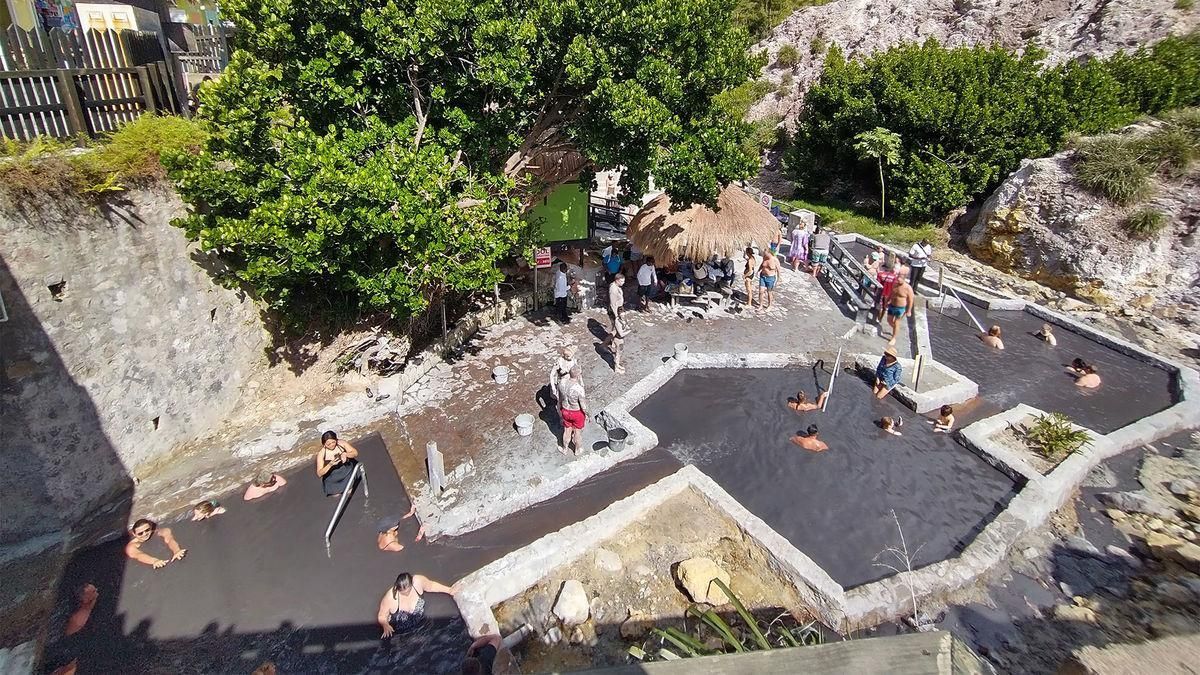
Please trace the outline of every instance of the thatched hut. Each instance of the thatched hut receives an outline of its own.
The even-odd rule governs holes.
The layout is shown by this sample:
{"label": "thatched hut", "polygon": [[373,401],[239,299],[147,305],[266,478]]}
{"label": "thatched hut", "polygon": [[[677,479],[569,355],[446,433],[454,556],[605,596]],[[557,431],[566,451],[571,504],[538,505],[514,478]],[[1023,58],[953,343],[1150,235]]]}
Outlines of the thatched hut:
{"label": "thatched hut", "polygon": [[705,259],[715,252],[722,255],[732,254],[752,244],[765,248],[780,229],[780,223],[772,213],[739,187],[730,184],[724,188],[717,198],[717,211],[698,204],[673,213],[670,210],[671,203],[666,194],[658,196],[645,205],[634,217],[628,227],[627,234],[629,240],[646,254],[664,262],[674,260],[685,254],[694,259]]}

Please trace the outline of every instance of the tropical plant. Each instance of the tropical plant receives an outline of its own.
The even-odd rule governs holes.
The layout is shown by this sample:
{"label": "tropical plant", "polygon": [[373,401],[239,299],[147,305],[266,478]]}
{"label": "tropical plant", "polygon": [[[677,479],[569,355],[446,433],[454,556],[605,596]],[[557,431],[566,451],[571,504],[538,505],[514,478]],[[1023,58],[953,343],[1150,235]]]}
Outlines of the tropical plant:
{"label": "tropical plant", "polygon": [[885,128],[877,127],[872,130],[856,134],[854,148],[860,157],[866,159],[875,159],[878,163],[880,191],[880,219],[885,218],[886,196],[884,170],[884,163],[894,164],[899,161],[901,140],[899,135]]}
{"label": "tropical plant", "polygon": [[222,7],[239,28],[240,46],[222,77],[201,90],[199,116],[213,130],[202,154],[178,158],[174,174],[181,194],[196,208],[178,224],[206,250],[221,253],[234,280],[246,284],[297,324],[315,315],[351,317],[379,310],[402,316],[424,309],[434,297],[489,288],[498,277],[496,261],[528,246],[532,235],[522,213],[561,184],[578,179],[587,187],[596,170],[621,167],[621,199],[634,202],[646,191],[651,173],[677,204],[714,203],[721,186],[757,171],[758,158],[744,151],[751,127],[716,104],[714,97],[741,84],[764,63],[748,54],[749,35],[728,21],[736,0],[483,0],[366,0],[350,8],[336,0],[228,0]]}
{"label": "tropical plant", "polygon": [[1159,233],[1166,225],[1168,221],[1166,215],[1154,208],[1141,208],[1129,215],[1123,223],[1124,227],[1129,234],[1135,237],[1145,239]]}
{"label": "tropical plant", "polygon": [[1036,416],[1030,425],[1021,427],[1019,432],[1029,448],[1035,451],[1048,460],[1058,460],[1081,448],[1091,444],[1092,440],[1091,436],[1087,431],[1075,428],[1068,417],[1061,413],[1049,413]]}
{"label": "tropical plant", "polygon": [[[810,646],[822,643],[824,638],[815,622],[790,627],[786,625],[791,615],[785,611],[764,626],[746,609],[737,596],[719,578],[711,581],[726,594],[741,620],[741,625],[731,624],[707,606],[696,603],[689,605],[685,614],[697,620],[693,634],[674,627],[652,628],[651,633],[659,642],[658,647],[632,646],[628,654],[641,661],[672,660],[683,657],[693,657],[724,653],[737,653],[787,647]],[[717,648],[706,645],[707,632],[720,639],[721,647]]]}

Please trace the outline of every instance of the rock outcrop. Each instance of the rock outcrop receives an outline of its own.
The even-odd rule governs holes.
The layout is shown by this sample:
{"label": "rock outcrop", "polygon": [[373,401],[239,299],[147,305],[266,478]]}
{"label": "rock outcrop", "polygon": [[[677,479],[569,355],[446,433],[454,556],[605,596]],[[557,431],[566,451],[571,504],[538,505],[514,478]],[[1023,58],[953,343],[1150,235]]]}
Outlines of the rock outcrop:
{"label": "rock outcrop", "polygon": [[[756,47],[766,51],[770,59],[763,75],[777,85],[790,73],[793,84],[781,94],[770,94],[750,110],[751,120],[781,114],[790,126],[799,113],[804,94],[820,75],[827,46],[836,44],[850,57],[863,57],[904,42],[922,42],[932,37],[949,46],[998,44],[1010,49],[1020,49],[1031,43],[1047,51],[1047,62],[1060,63],[1084,56],[1104,55],[1149,44],[1169,35],[1185,33],[1200,24],[1200,11],[1177,9],[1175,0],[842,0],[796,11]],[[798,63],[790,68],[779,65],[778,54],[786,44],[798,50]]]}
{"label": "rock outcrop", "polygon": [[567,627],[578,625],[588,620],[590,613],[590,603],[582,585],[579,581],[571,579],[563,583],[558,597],[553,608],[554,615]]}
{"label": "rock outcrop", "polygon": [[[1120,207],[1078,186],[1073,171],[1072,150],[1051,157],[1024,161],[985,202],[966,242],[974,257],[997,268],[1102,306],[1117,302],[1128,303],[1145,310],[1168,304],[1197,302],[1191,287],[1200,273],[1200,243],[1196,232],[1200,219],[1200,205],[1194,197],[1200,190],[1200,178],[1195,171],[1183,178],[1155,181],[1154,197],[1133,206]],[[1122,224],[1133,211],[1149,207],[1165,214],[1170,224],[1157,234],[1145,239],[1129,236]]]}
{"label": "rock outcrop", "polygon": [[722,605],[728,603],[729,599],[717,584],[712,583],[714,579],[718,579],[728,587],[731,575],[709,558],[697,557],[680,562],[676,570],[677,580],[694,602],[700,602],[716,605]]}

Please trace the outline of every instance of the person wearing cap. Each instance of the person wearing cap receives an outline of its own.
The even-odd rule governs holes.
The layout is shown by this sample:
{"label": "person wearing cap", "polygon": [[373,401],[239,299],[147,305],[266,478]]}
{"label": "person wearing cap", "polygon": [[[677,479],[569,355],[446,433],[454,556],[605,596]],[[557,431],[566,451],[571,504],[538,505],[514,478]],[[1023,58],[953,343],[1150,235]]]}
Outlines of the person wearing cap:
{"label": "person wearing cap", "polygon": [[887,396],[899,383],[902,376],[902,367],[898,360],[898,355],[894,346],[889,345],[885,350],[875,372],[876,377],[873,389],[876,399],[881,399]]}

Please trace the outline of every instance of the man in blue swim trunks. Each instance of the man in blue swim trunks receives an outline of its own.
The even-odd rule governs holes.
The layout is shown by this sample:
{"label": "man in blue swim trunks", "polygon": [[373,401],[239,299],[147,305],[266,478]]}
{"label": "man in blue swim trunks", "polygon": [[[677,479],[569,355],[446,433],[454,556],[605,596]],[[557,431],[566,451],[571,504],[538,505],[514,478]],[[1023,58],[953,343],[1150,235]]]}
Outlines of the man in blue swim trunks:
{"label": "man in blue swim trunks", "polygon": [[899,383],[902,376],[902,368],[899,362],[896,349],[892,346],[887,346],[875,372],[876,377],[873,389],[876,399],[881,399],[887,396]]}
{"label": "man in blue swim trunks", "polygon": [[897,280],[888,299],[887,310],[887,318],[892,334],[888,344],[895,345],[898,334],[898,321],[905,316],[911,316],[915,299],[912,287],[905,276],[900,276]]}
{"label": "man in blue swim trunks", "polygon": [[[769,310],[773,300],[773,290],[778,280],[780,265],[777,258],[769,249],[764,255],[764,259],[759,270],[759,283],[758,304],[760,308]],[[762,300],[764,289],[766,294],[766,305],[764,306]]]}

